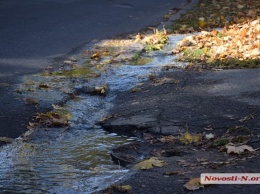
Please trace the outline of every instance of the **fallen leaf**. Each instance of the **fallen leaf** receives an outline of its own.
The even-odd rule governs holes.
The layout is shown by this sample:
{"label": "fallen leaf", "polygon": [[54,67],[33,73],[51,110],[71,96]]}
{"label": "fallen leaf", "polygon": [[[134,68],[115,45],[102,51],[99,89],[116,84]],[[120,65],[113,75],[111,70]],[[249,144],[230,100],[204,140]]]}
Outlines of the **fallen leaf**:
{"label": "fallen leaf", "polygon": [[91,59],[98,60],[101,58],[101,53],[99,52],[95,52],[97,53],[92,54]]}
{"label": "fallen leaf", "polygon": [[124,185],[120,187],[123,187],[121,188],[129,192],[130,191],[132,190],[132,186],[128,185]]}
{"label": "fallen leaf", "polygon": [[145,37],[140,33],[138,33],[135,38],[135,41],[133,42],[137,42],[143,39]]}
{"label": "fallen leaf", "polygon": [[238,121],[242,122],[243,122],[243,123],[248,121],[252,119],[255,119],[257,117],[253,114],[251,114],[251,115],[243,117],[243,118]]}
{"label": "fallen leaf", "polygon": [[185,184],[184,187],[187,189],[192,191],[200,189],[200,188],[204,188],[204,187],[201,183],[201,182],[200,178],[194,178],[192,179]]}
{"label": "fallen leaf", "polygon": [[145,170],[150,169],[156,167],[163,167],[165,164],[165,162],[155,157],[151,157],[150,159],[146,160],[143,161],[135,165],[132,169],[139,170],[137,169]]}
{"label": "fallen leaf", "polygon": [[121,186],[117,185],[113,185],[109,187],[104,190],[106,194],[107,193],[112,193],[114,191],[122,193],[130,193],[132,189],[133,188],[129,185],[125,185]]}
{"label": "fallen leaf", "polygon": [[188,132],[187,131],[184,135],[183,133],[183,136],[179,138],[180,141],[186,144],[195,143],[200,141],[201,140],[201,136],[199,135],[193,135]]}
{"label": "fallen leaf", "polygon": [[198,26],[202,28],[206,25],[205,18],[201,17],[200,17],[198,21]]}
{"label": "fallen leaf", "polygon": [[179,174],[179,172],[175,171],[171,172],[167,172],[163,173],[163,175],[170,176]]}
{"label": "fallen leaf", "polygon": [[229,154],[231,153],[240,154],[246,151],[246,150],[250,152],[254,152],[255,151],[252,147],[247,145],[237,146],[226,145],[225,147],[227,148],[227,153]]}
{"label": "fallen leaf", "polygon": [[108,90],[108,86],[107,85],[103,85],[101,86],[95,87],[95,91],[100,94],[102,95],[106,95]]}
{"label": "fallen leaf", "polygon": [[175,137],[171,135],[167,136],[165,136],[159,139],[162,143],[172,142],[172,141],[176,140],[176,137]]}
{"label": "fallen leaf", "polygon": [[38,127],[61,127],[68,126],[68,122],[70,117],[71,119],[71,115],[69,114],[60,114],[53,112],[49,112],[45,113],[41,113],[36,115],[33,124],[31,121],[29,124],[28,128],[30,129]]}

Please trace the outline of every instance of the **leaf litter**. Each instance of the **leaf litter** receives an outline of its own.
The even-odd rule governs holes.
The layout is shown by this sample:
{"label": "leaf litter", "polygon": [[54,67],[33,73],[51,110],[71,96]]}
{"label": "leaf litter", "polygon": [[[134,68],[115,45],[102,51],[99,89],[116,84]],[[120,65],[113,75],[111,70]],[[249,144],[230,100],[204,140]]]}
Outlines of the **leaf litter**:
{"label": "leaf litter", "polygon": [[[198,31],[202,32],[200,34],[189,36],[182,40],[173,51],[174,54],[181,53],[179,59],[183,61],[190,61],[195,63],[191,63],[188,67],[198,66],[198,64],[207,65],[207,68],[211,68],[216,66],[220,68],[255,68],[260,66],[260,1],[255,1],[247,2],[240,0],[229,1],[225,0],[214,1],[200,0],[198,4],[191,11],[184,14],[178,19],[174,21],[172,28],[174,33],[184,33]],[[221,30],[216,28],[224,28]]]}
{"label": "leaf litter", "polygon": [[185,188],[192,191],[197,190],[201,188],[204,188],[204,185],[201,184],[201,179],[199,178],[194,178],[190,180],[184,185]]}
{"label": "leaf litter", "polygon": [[135,165],[134,165],[132,169],[137,170],[142,169],[140,170],[145,170],[150,169],[156,167],[163,167],[165,164],[165,162],[155,157],[150,157],[152,158],[143,161]]}
{"label": "leaf litter", "polygon": [[227,148],[227,153],[230,154],[232,153],[237,154],[241,154],[245,152],[246,151],[252,152],[256,151],[250,146],[246,145],[237,146],[228,145],[224,146]]}

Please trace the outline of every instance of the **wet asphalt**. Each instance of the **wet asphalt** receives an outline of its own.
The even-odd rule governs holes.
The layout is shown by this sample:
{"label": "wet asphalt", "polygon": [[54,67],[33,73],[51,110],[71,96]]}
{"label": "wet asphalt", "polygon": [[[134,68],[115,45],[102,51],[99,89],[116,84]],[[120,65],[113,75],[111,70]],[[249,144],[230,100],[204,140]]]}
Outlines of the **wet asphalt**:
{"label": "wet asphalt", "polygon": [[25,105],[22,99],[17,96],[14,91],[17,84],[21,83],[22,76],[35,73],[40,72],[47,66],[51,65],[78,51],[87,43],[95,39],[102,39],[124,33],[135,32],[143,28],[150,26],[157,26],[160,22],[164,14],[174,7],[179,7],[185,2],[181,0],[98,0],[25,0],[0,0],[0,102],[0,137],[5,136],[14,138],[19,136],[26,130],[26,126],[32,115],[42,110],[37,109],[31,105]]}

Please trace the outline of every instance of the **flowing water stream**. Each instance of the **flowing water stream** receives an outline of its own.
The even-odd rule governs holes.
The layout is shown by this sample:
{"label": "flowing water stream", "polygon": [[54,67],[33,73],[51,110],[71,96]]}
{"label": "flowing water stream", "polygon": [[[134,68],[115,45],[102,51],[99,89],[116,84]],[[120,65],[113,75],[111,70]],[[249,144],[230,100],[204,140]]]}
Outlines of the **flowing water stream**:
{"label": "flowing water stream", "polygon": [[99,79],[91,80],[96,83],[108,83],[110,90],[109,94],[106,98],[96,96],[80,95],[78,100],[67,102],[65,107],[72,115],[71,122],[69,130],[65,130],[53,139],[44,139],[39,142],[26,142],[19,138],[13,143],[0,148],[0,193],[6,193],[90,193],[105,188],[123,177],[129,171],[113,163],[110,158],[109,152],[112,147],[128,143],[138,139],[106,132],[94,123],[98,120],[106,115],[108,109],[112,107],[112,102],[118,91],[128,90],[140,81],[147,78],[147,75],[152,71],[160,69],[164,65],[173,64],[174,56],[163,55],[171,50],[176,42],[184,37],[182,36],[170,38],[171,44],[162,51],[160,55],[156,56],[152,56],[152,60],[144,65],[123,65],[115,69],[113,73]]}

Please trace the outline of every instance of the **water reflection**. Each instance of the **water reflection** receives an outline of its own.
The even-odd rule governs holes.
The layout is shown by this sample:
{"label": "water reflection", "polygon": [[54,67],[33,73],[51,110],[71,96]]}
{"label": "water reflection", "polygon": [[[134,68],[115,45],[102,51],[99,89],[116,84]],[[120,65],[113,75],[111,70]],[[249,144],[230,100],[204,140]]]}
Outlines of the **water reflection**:
{"label": "water reflection", "polygon": [[128,171],[116,165],[111,161],[109,154],[111,147],[122,144],[128,141],[126,137],[121,137],[114,134],[109,134],[101,129],[94,129],[92,130],[71,130],[62,135],[59,140],[48,143],[40,144],[35,144],[22,142],[18,142],[1,148],[0,179],[0,189],[2,192],[41,193],[65,192],[70,193],[87,193],[107,186],[121,177]]}

